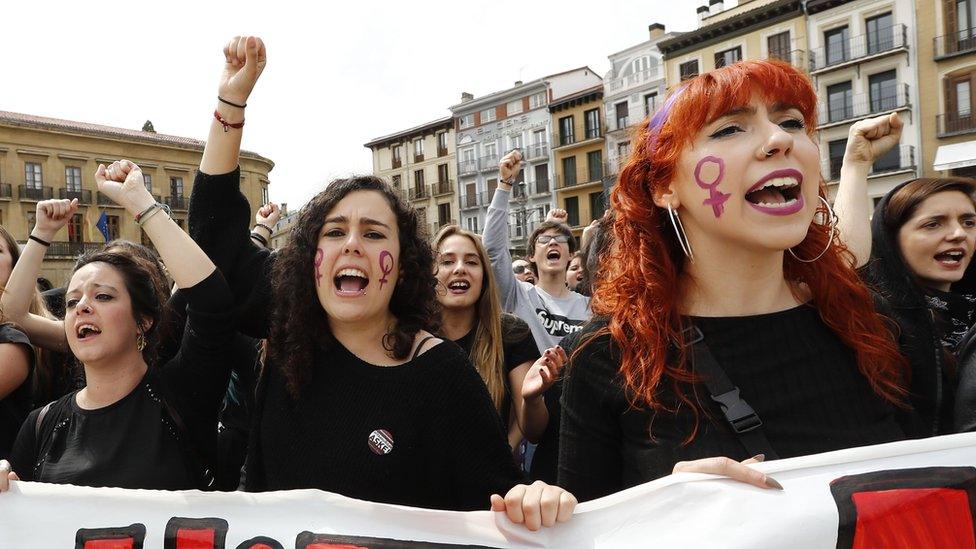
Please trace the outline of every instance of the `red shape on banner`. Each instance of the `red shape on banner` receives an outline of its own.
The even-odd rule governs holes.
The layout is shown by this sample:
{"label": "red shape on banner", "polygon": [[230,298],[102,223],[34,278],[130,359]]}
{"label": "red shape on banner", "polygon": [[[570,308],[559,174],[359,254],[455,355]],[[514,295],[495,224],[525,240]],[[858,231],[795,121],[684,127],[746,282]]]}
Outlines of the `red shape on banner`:
{"label": "red shape on banner", "polygon": [[368,547],[346,544],[317,543],[312,543],[314,544],[307,545],[305,549],[369,549]]}
{"label": "red shape on banner", "polygon": [[177,530],[176,535],[176,549],[215,549],[215,531],[212,529],[188,529],[182,528]]}
{"label": "red shape on banner", "polygon": [[879,547],[948,548],[976,548],[972,524],[972,510],[969,505],[968,495],[964,490],[943,488],[922,488],[918,489],[897,489],[882,491],[853,493],[852,498],[857,510],[857,520],[853,548],[862,549]]}
{"label": "red shape on banner", "polygon": [[132,538],[126,538],[123,539],[88,540],[84,542],[84,549],[133,549],[135,542]]}

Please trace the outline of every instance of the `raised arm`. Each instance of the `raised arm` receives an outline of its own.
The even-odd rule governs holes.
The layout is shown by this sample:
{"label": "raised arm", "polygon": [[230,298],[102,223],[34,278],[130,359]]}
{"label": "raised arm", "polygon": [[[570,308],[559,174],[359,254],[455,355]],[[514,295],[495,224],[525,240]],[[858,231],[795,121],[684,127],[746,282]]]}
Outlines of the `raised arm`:
{"label": "raised arm", "polygon": [[95,179],[99,191],[124,208],[133,216],[152,241],[169,273],[179,288],[191,288],[208,277],[216,270],[215,265],[191,237],[177,225],[144,186],[142,170],[129,160],[120,160],[107,167],[100,164],[95,174]]}
{"label": "raised arm", "polygon": [[837,224],[841,240],[845,243],[856,259],[855,267],[862,267],[870,259],[871,249],[871,230],[870,225],[871,205],[867,189],[867,177],[875,161],[898,144],[904,124],[895,112],[887,115],[857,122],[850,129],[838,186],[833,208],[838,218]]}
{"label": "raised arm", "polygon": [[46,200],[36,204],[36,222],[19,260],[14,267],[0,299],[0,304],[4,317],[20,326],[36,346],[65,353],[68,348],[63,322],[30,313],[29,308],[35,292],[36,282],[48,244],[52,241],[59,230],[65,226],[78,209],[78,200]]}
{"label": "raised arm", "polygon": [[486,214],[485,226],[482,237],[497,283],[504,311],[511,312],[515,310],[518,294],[518,282],[512,270],[512,260],[508,247],[508,204],[512,187],[511,183],[518,171],[521,161],[521,154],[516,150],[504,156],[499,162],[500,178],[499,183]]}

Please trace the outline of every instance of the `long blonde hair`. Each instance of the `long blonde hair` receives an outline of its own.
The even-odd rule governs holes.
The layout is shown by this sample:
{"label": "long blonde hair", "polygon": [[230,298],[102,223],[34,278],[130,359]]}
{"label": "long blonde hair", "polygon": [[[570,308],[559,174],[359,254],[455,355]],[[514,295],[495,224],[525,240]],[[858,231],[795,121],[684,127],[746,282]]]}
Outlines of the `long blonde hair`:
{"label": "long blonde hair", "polygon": [[502,323],[502,311],[494,276],[488,255],[481,241],[480,236],[454,225],[448,225],[440,230],[434,238],[433,245],[435,252],[439,253],[439,249],[444,240],[455,235],[466,237],[472,242],[478,254],[483,270],[482,287],[476,304],[475,335],[471,346],[470,359],[484,382],[497,410],[501,413],[504,404],[506,391]]}

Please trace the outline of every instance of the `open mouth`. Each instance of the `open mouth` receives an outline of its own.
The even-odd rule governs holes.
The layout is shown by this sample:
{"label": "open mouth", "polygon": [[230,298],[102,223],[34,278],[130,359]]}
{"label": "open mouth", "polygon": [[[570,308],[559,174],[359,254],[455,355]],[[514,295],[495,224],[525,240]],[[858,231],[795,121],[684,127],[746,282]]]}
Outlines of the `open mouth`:
{"label": "open mouth", "polygon": [[468,281],[462,280],[456,280],[449,283],[447,287],[449,291],[453,294],[462,294],[468,291],[471,285]]}
{"label": "open mouth", "polygon": [[369,279],[363,271],[356,269],[343,269],[337,273],[334,279],[334,285],[337,293],[341,296],[357,296],[365,294],[365,290],[369,283]]}
{"label": "open mouth", "polygon": [[765,207],[777,208],[790,206],[798,200],[800,189],[799,183],[796,179],[789,177],[778,177],[767,181],[760,187],[747,193],[745,196],[746,200],[753,204]]}
{"label": "open mouth", "polygon": [[961,265],[966,255],[964,250],[958,249],[954,249],[938,253],[934,257],[937,262],[944,266],[953,268]]}
{"label": "open mouth", "polygon": [[101,330],[93,324],[87,323],[79,325],[76,329],[76,335],[79,340],[84,340],[89,339],[100,334]]}
{"label": "open mouth", "polygon": [[561,254],[559,250],[557,249],[553,249],[548,251],[546,256],[547,260],[553,261],[557,261],[561,258]]}

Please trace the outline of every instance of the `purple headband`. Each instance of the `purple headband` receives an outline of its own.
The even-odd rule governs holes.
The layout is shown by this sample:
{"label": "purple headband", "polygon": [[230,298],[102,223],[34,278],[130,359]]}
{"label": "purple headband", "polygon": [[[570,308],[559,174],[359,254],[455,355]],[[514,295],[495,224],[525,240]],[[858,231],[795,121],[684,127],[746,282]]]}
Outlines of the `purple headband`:
{"label": "purple headband", "polygon": [[654,115],[649,122],[648,133],[652,141],[651,145],[653,146],[658,133],[665,122],[675,102],[678,98],[687,88],[687,86],[683,86],[678,89],[668,98],[664,104]]}

